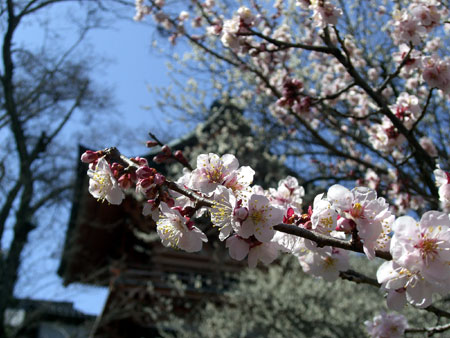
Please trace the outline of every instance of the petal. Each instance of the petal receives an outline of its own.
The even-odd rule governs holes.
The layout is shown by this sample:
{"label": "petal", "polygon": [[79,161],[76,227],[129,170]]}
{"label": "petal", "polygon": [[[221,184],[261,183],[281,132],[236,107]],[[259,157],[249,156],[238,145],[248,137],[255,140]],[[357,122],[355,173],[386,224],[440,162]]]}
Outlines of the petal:
{"label": "petal", "polygon": [[388,294],[386,299],[387,305],[389,309],[397,311],[401,311],[406,304],[406,292],[403,288],[398,290],[390,290]]}
{"label": "petal", "polygon": [[421,219],[421,220],[420,224],[422,228],[425,227],[432,227],[443,226],[450,227],[450,220],[449,215],[443,212],[435,211],[429,211],[425,213],[424,213]]}
{"label": "petal", "polygon": [[125,197],[125,196],[121,188],[117,186],[114,186],[106,196],[107,201],[112,204],[119,205]]}
{"label": "petal", "polygon": [[432,294],[433,290],[431,285],[425,281],[423,281],[418,278],[417,279],[413,286],[408,286],[406,290],[407,298],[410,303],[415,306],[422,308],[429,306],[432,302]]}
{"label": "petal", "polygon": [[249,245],[248,243],[237,236],[231,236],[233,237],[229,237],[226,241],[226,247],[229,248],[229,253],[231,258],[240,261],[244,259],[247,255],[249,252]]}
{"label": "petal", "polygon": [[336,184],[330,187],[327,193],[327,198],[333,206],[339,208],[343,210],[347,210],[351,208],[353,197],[352,193],[348,189],[341,185]]}
{"label": "petal", "polygon": [[254,236],[255,236],[258,241],[263,242],[270,242],[273,237],[274,237],[275,231],[273,228],[274,227],[265,227],[258,225],[255,228]]}
{"label": "petal", "polygon": [[227,174],[238,169],[239,165],[239,163],[237,159],[234,155],[230,154],[225,154],[220,158],[223,164],[224,168],[224,173]]}

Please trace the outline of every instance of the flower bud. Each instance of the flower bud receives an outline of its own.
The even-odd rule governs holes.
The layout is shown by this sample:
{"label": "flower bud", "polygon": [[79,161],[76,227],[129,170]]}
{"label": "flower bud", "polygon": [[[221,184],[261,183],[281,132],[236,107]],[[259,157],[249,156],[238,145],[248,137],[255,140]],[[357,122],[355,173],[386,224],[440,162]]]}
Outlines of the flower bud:
{"label": "flower bud", "polygon": [[114,162],[113,164],[112,162],[111,169],[111,170],[120,172],[121,171],[125,168],[120,164],[116,162]]}
{"label": "flower bud", "polygon": [[341,217],[337,220],[337,224],[336,231],[342,231],[346,233],[351,233],[354,228],[355,230],[356,224],[353,220],[342,217]]}
{"label": "flower bud", "polygon": [[172,152],[169,146],[167,145],[163,145],[161,149],[164,154],[168,156],[171,156],[172,154]]}
{"label": "flower bud", "polygon": [[127,174],[123,174],[118,180],[118,182],[121,188],[124,189],[128,189],[130,188],[132,183],[131,176],[128,172]]}
{"label": "flower bud", "polygon": [[156,164],[160,164],[166,161],[167,161],[168,158],[169,157],[163,154],[159,154],[154,157],[153,158],[153,162],[158,163]]}
{"label": "flower bud", "polygon": [[156,174],[156,170],[147,166],[143,166],[136,170],[136,174],[138,178],[143,179],[147,178]]}
{"label": "flower bud", "polygon": [[155,184],[160,185],[162,185],[165,181],[166,180],[164,175],[160,174],[161,173],[156,173],[154,177],[154,180]]}
{"label": "flower bud", "polygon": [[246,207],[242,207],[238,206],[240,207],[236,207],[233,212],[233,215],[236,220],[240,222],[244,222],[247,218],[249,214],[249,212],[247,208]]}
{"label": "flower bud", "polygon": [[154,179],[153,176],[148,177],[143,179],[140,179],[137,184],[139,186],[144,190],[151,188],[154,183]]}
{"label": "flower bud", "polygon": [[175,158],[181,163],[184,165],[188,165],[188,162],[184,156],[181,150],[177,150],[174,154]]}
{"label": "flower bud", "polygon": [[90,163],[95,162],[98,158],[98,153],[90,150],[88,150],[84,152],[81,157],[81,161],[84,163]]}
{"label": "flower bud", "polygon": [[132,160],[138,164],[140,165],[138,166],[148,166],[148,162],[146,158],[140,157],[136,157],[132,159]]}
{"label": "flower bud", "polygon": [[146,147],[149,148],[150,148],[154,147],[158,145],[158,142],[154,141],[147,141],[146,143]]}

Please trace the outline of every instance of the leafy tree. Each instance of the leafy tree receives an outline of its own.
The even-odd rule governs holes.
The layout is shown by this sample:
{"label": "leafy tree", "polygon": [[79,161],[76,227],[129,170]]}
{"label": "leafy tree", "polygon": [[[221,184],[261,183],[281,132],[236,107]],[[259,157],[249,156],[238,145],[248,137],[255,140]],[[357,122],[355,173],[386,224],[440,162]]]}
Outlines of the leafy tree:
{"label": "leafy tree", "polygon": [[[222,291],[224,296],[218,301],[206,300],[191,309],[185,317],[172,316],[167,320],[159,323],[160,332],[163,337],[319,337],[362,337],[366,335],[364,322],[385,308],[384,301],[377,289],[367,284],[356,284],[342,280],[332,283],[310,276],[299,271],[297,261],[289,256],[284,256],[278,264],[273,264],[263,269],[246,269],[239,276],[235,285]],[[437,322],[433,314],[424,314],[413,308],[409,308],[404,313],[410,322],[417,326],[426,326]],[[351,264],[356,270],[372,275],[376,270],[377,264],[368,264],[360,257],[354,257]],[[445,333],[435,335],[444,337]]]}

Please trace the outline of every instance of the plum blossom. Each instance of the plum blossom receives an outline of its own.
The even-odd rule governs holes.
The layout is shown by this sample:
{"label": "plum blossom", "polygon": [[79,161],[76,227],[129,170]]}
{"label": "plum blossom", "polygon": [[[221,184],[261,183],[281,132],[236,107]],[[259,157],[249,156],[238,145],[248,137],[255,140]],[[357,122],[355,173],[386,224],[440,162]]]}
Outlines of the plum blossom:
{"label": "plum blossom", "polygon": [[434,54],[431,56],[423,57],[422,61],[423,69],[422,76],[425,82],[432,88],[437,88],[441,90],[445,93],[450,93],[450,59],[448,58],[441,59],[438,55]]}
{"label": "plum blossom", "polygon": [[196,252],[201,250],[203,242],[207,242],[208,240],[205,234],[201,230],[194,226],[192,221],[188,218],[182,216],[178,209],[169,208],[166,203],[161,203],[161,210],[162,214],[157,223],[157,232],[161,239],[164,246],[178,248],[188,252]]}
{"label": "plum blossom", "polygon": [[392,261],[388,261],[383,263],[377,270],[377,279],[383,289],[388,291],[387,302],[388,307],[394,310],[401,310],[406,303],[408,302],[417,307],[424,308],[432,304],[432,297],[434,293],[444,294],[448,293],[448,287],[440,284],[433,284],[428,281],[418,272],[414,272],[407,269]]}
{"label": "plum blossom", "polygon": [[432,157],[437,157],[438,155],[437,149],[436,148],[431,138],[423,136],[419,139],[419,143],[424,150]]}
{"label": "plum blossom", "polygon": [[298,236],[293,235],[277,231],[274,236],[272,240],[280,245],[280,250],[287,253],[296,254],[301,254],[306,250],[305,245],[305,239]]}
{"label": "plum blossom", "polygon": [[285,207],[291,206],[300,211],[302,203],[302,198],[305,193],[303,186],[299,186],[297,179],[291,176],[289,176],[284,179],[279,181],[277,190],[271,188],[269,189],[270,199],[272,204],[279,205]]}
{"label": "plum blossom", "polygon": [[[404,73],[409,74],[415,69],[419,68],[422,64],[422,57],[421,52],[414,49],[410,51],[410,47],[406,44],[401,44],[399,47],[399,52],[393,53],[393,60],[400,64],[407,56],[407,59],[402,70]],[[408,55],[409,52],[409,57]]]}
{"label": "plum blossom", "polygon": [[331,203],[327,200],[322,198],[324,194],[319,194],[314,199],[312,212],[311,219],[312,228],[316,231],[321,233],[328,234],[335,230],[337,223],[337,217],[338,215],[335,209],[331,207]]}
{"label": "plum blossom", "polygon": [[313,10],[313,19],[317,27],[325,28],[327,24],[336,25],[338,19],[342,14],[342,10],[336,7],[331,3],[327,0],[324,1],[320,0],[297,0],[296,5],[301,7],[304,9],[308,9]]}
{"label": "plum blossom", "polygon": [[447,172],[442,170],[439,165],[438,165],[434,172],[436,183],[436,184],[439,188],[438,193],[439,191],[439,196],[441,204],[441,208],[445,211],[450,211],[450,173]]}
{"label": "plum blossom", "polygon": [[248,202],[248,217],[242,222],[241,227],[237,230],[238,235],[244,238],[248,238],[253,235],[261,242],[269,242],[273,237],[275,233],[273,226],[282,222],[284,212],[283,210],[272,205],[266,197],[262,195],[252,194]]}
{"label": "plum blossom", "polygon": [[281,249],[279,244],[275,242],[270,242],[264,243],[260,242],[253,238],[245,239],[237,235],[235,235],[228,238],[226,242],[226,246],[229,250],[230,257],[234,259],[239,261],[244,259],[248,254],[248,265],[251,269],[257,266],[258,261],[260,261],[267,265],[271,263],[278,257],[280,249]]}
{"label": "plum blossom", "polygon": [[89,183],[89,191],[93,197],[104,202],[105,198],[109,203],[117,205],[121,203],[125,196],[116,179],[114,176],[108,163],[104,157],[103,157],[98,160],[94,170],[90,168],[87,173],[90,178]]}
{"label": "plum blossom", "polygon": [[328,189],[327,197],[328,201],[336,208],[340,211],[341,217],[356,227],[359,236],[363,242],[363,248],[365,253],[369,259],[375,258],[375,247],[383,229],[382,222],[391,215],[388,209],[389,207],[384,198],[377,198],[376,191],[368,188],[360,187],[355,188],[351,191],[340,185],[334,185]]}
{"label": "plum blossom", "polygon": [[224,46],[236,50],[239,48],[241,41],[245,41],[245,37],[238,36],[240,32],[241,33],[247,31],[247,27],[252,27],[255,23],[255,17],[252,13],[250,9],[246,7],[240,7],[235,15],[229,20],[225,20],[223,25],[221,41]]}
{"label": "plum blossom", "polygon": [[222,242],[230,235],[232,231],[238,227],[240,222],[246,219],[248,215],[248,211],[246,207],[242,206],[242,200],[237,201],[235,197],[230,190],[223,186],[219,186],[216,190],[214,196],[214,204],[210,211],[211,215],[211,219],[213,226],[217,226],[219,229],[219,238]]}
{"label": "plum blossom", "polygon": [[141,21],[143,18],[151,13],[151,9],[149,6],[145,5],[144,4],[144,0],[136,0],[135,3],[136,13],[133,19],[136,21]]}
{"label": "plum blossom", "polygon": [[407,44],[412,43],[413,45],[417,45],[421,43],[422,38],[426,33],[426,29],[415,17],[411,15],[408,11],[405,10],[401,12],[397,11],[393,14],[394,22],[394,30],[393,35],[394,41],[398,44],[406,43]]}
{"label": "plum blossom", "polygon": [[413,95],[409,95],[407,92],[402,92],[398,97],[395,105],[390,106],[390,108],[396,116],[397,118],[401,120],[407,129],[410,129],[420,116],[421,112],[421,109],[419,105],[419,101],[417,97]]}
{"label": "plum blossom", "polygon": [[379,150],[385,153],[390,152],[396,147],[400,146],[405,142],[406,138],[401,134],[397,130],[392,123],[390,119],[383,115],[381,123],[375,123],[370,126],[367,130],[369,135],[369,141],[375,149]]}
{"label": "plum blossom", "polygon": [[251,184],[253,180],[254,170],[247,166],[242,167],[238,169],[239,163],[235,156],[230,154],[226,154],[219,158],[216,154],[211,153],[209,154],[202,154],[197,157],[197,169],[191,172],[189,186],[204,193],[210,193],[214,191],[218,185],[223,185],[234,190],[243,190]]}
{"label": "plum blossom", "polygon": [[143,215],[146,216],[150,215],[152,219],[156,222],[159,218],[160,213],[158,204],[154,202],[156,201],[154,200],[148,200],[144,205],[142,212]]}
{"label": "plum blossom", "polygon": [[408,324],[406,319],[402,314],[389,313],[389,314],[382,312],[381,314],[374,317],[372,321],[364,321],[368,334],[373,338],[398,338],[403,337],[406,328],[408,328]]}
{"label": "plum blossom", "polygon": [[431,283],[442,284],[447,283],[450,278],[450,218],[448,214],[436,211],[429,211],[424,214],[419,223],[410,216],[405,216],[397,218],[393,226],[394,234],[391,241],[391,252],[394,262],[412,272],[420,272],[421,276]]}
{"label": "plum blossom", "polygon": [[433,28],[439,24],[440,18],[440,14],[438,11],[436,6],[429,2],[428,6],[424,4],[418,3],[412,3],[408,9],[412,16],[428,31],[429,31]]}
{"label": "plum blossom", "polygon": [[308,250],[305,255],[299,255],[298,260],[304,272],[317,277],[320,277],[327,281],[335,281],[339,276],[339,272],[347,270],[349,268],[348,259],[348,255],[346,251],[341,249],[329,247],[325,247],[323,248],[316,248],[313,250]]}

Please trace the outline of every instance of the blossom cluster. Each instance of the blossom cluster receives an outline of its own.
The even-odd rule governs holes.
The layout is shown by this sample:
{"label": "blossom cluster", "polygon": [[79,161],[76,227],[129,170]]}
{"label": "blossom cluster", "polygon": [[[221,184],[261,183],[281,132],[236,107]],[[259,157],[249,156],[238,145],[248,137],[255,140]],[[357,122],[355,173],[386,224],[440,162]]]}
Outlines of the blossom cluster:
{"label": "blossom cluster", "polygon": [[[248,259],[249,266],[272,262],[282,252],[292,253],[306,272],[332,281],[348,268],[348,250],[276,230],[277,224],[284,223],[318,235],[354,244],[370,259],[383,253],[393,258],[381,266],[376,277],[386,292],[388,306],[397,310],[408,302],[420,307],[428,307],[434,294],[448,294],[449,264],[448,213],[450,209],[450,175],[439,167],[435,171],[437,157],[447,155],[448,141],[446,134],[448,127],[447,100],[450,93],[450,60],[447,55],[448,6],[445,2],[433,0],[346,2],[329,0],[274,1],[272,9],[255,1],[241,2],[234,8],[213,0],[196,0],[182,10],[176,7],[174,15],[161,0],[136,0],[136,20],[152,15],[156,23],[171,32],[170,42],[175,43],[177,38],[183,36],[193,44],[202,62],[204,52],[228,68],[224,75],[231,87],[213,79],[214,88],[234,88],[220,96],[234,97],[239,106],[268,111],[265,118],[285,132],[277,136],[283,146],[293,140],[288,152],[310,162],[302,167],[313,180],[317,171],[331,182],[357,181],[355,189],[334,185],[314,198],[311,206],[304,206],[304,190],[292,176],[279,182],[278,188],[265,189],[251,184],[254,172],[250,167],[240,167],[233,155],[202,154],[197,161],[197,169],[186,171],[176,184],[213,203],[197,205],[194,198],[169,190],[158,179],[149,194],[141,190],[149,199],[143,213],[153,216],[159,227],[163,219],[167,235],[178,237],[178,241],[161,238],[166,245],[181,247],[181,236],[189,237],[196,249],[203,245],[205,239],[191,222],[198,216],[208,214],[234,260]],[[383,315],[372,324],[372,336],[383,336],[387,331],[378,323],[391,320],[389,315]],[[177,218],[182,225],[176,236],[166,227],[175,219],[165,206],[178,212]],[[409,216],[415,213],[422,216],[420,222]],[[434,169],[437,189],[430,175]],[[442,211],[424,211],[438,208],[437,197]]]}
{"label": "blossom cluster", "polygon": [[[278,224],[288,224],[322,236],[359,245],[368,259],[374,259],[379,252],[391,253],[392,259],[382,264],[377,273],[378,281],[388,293],[387,303],[390,308],[401,309],[408,301],[418,307],[425,307],[431,304],[433,293],[447,294],[449,290],[450,270],[450,215],[437,211],[426,212],[419,223],[410,216],[395,217],[389,210],[389,204],[370,187],[357,187],[352,190],[337,184],[315,197],[313,203],[303,213],[303,200],[305,192],[294,177],[289,176],[278,183],[278,187],[265,190],[260,186],[252,185],[254,170],[247,166],[240,166],[234,155],[228,154],[221,156],[212,153],[198,155],[196,169],[185,171],[175,184],[194,195],[189,195],[171,186],[167,188],[165,177],[149,166],[147,160],[140,158],[131,159],[133,170],[126,170],[123,165],[116,163],[109,164],[102,152],[87,151],[81,159],[91,165],[88,174],[90,178],[89,191],[94,197],[112,204],[120,204],[127,189],[134,183],[136,191],[148,200],[144,204],[142,213],[156,221],[156,229],[163,245],[191,252],[199,251],[208,239],[203,230],[209,225],[195,225],[196,219],[206,213],[210,215],[211,225],[217,228],[219,240],[224,241],[232,259],[239,260],[247,258],[249,267],[255,267],[259,262],[270,264],[283,252],[295,255],[305,272],[329,281],[337,280],[341,272],[349,269],[348,251],[338,246],[323,246],[320,242],[275,230]],[[440,173],[437,168],[437,178],[441,179]],[[210,202],[201,204],[202,199]]]}

